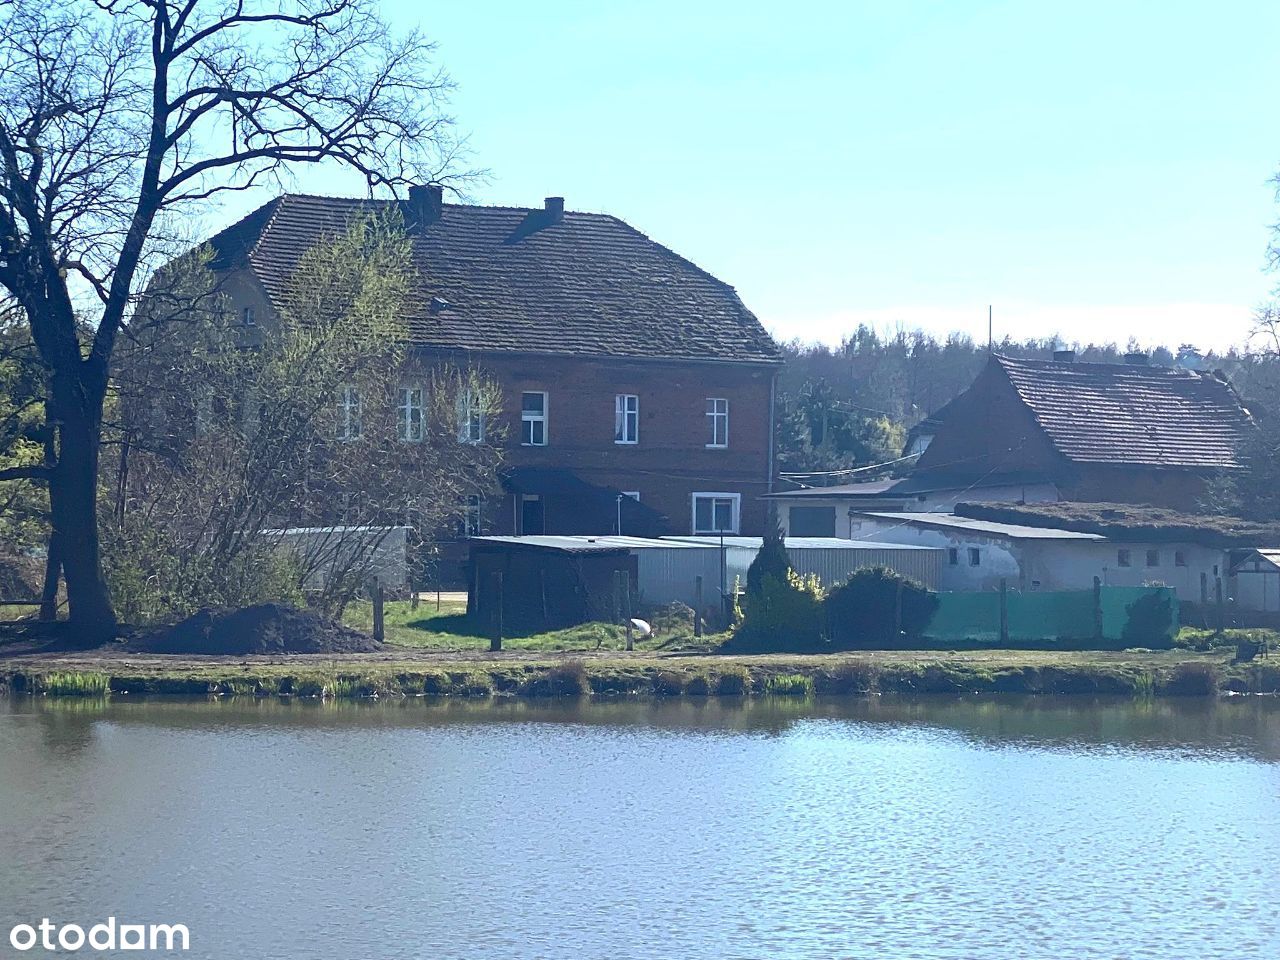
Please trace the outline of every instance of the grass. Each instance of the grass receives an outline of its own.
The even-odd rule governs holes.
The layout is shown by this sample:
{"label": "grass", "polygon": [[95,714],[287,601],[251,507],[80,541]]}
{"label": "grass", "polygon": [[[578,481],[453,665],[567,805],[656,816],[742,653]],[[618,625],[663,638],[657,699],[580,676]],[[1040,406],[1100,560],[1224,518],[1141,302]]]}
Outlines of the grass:
{"label": "grass", "polygon": [[502,696],[556,697],[695,696],[707,697],[908,694],[1018,693],[1134,696],[1211,696],[1218,692],[1280,693],[1280,656],[1234,664],[1230,651],[864,651],[840,654],[735,656],[707,655],[656,656],[653,652],[558,655],[453,655],[403,651],[329,659],[312,656],[263,658],[241,661],[172,657],[139,658],[129,654],[37,655],[0,659],[0,691],[86,697],[139,694],[246,697],[299,697],[349,699],[424,696],[471,697]]}
{"label": "grass", "polygon": [[775,674],[766,678],[762,692],[767,695],[782,696],[799,696],[804,697],[813,696],[815,689],[815,682],[812,676],[798,673]]}
{"label": "grass", "polygon": [[45,695],[69,697],[104,697],[109,693],[110,679],[107,674],[94,672],[55,672],[39,676],[33,686],[34,691]]}
{"label": "grass", "polygon": [[1225,629],[1219,634],[1214,630],[1183,626],[1174,641],[1176,647],[1201,651],[1219,648],[1229,648],[1233,650],[1240,642],[1251,642],[1268,646],[1273,653],[1280,653],[1280,634],[1272,630],[1231,628]]}
{"label": "grass", "polygon": [[[410,601],[388,601],[384,608],[385,640],[392,645],[426,651],[454,652],[487,651],[490,645],[490,631],[467,616],[465,602],[443,600],[438,610],[433,599],[420,601],[415,610]],[[598,650],[621,651],[625,649],[626,631],[622,626],[604,623],[589,623],[554,631],[503,637],[503,650],[556,653],[590,652]],[[709,649],[724,637],[710,635],[697,642],[688,628],[677,627],[669,630],[659,630],[649,637],[634,639],[634,648],[638,651]],[[364,602],[350,605],[343,619],[349,626],[368,632],[373,630],[372,604]]]}

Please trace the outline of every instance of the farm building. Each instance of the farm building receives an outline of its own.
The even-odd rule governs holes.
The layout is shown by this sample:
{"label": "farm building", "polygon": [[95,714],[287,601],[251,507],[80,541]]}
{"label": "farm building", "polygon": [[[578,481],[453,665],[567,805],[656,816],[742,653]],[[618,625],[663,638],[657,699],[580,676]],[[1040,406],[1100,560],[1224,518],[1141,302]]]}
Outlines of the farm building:
{"label": "farm building", "polygon": [[274,548],[292,555],[305,573],[305,585],[308,590],[320,590],[334,576],[351,577],[361,583],[375,583],[390,591],[406,590],[409,584],[408,561],[408,539],[410,528],[403,526],[325,526],[264,530],[260,537]]}
{"label": "farm building", "polygon": [[[745,583],[747,570],[761,547],[761,537],[725,537],[706,537],[647,538],[619,536],[552,536],[544,537],[472,537],[472,597],[478,584],[483,592],[493,588],[483,581],[502,569],[505,592],[530,591],[536,595],[533,606],[540,609],[542,585],[538,565],[545,564],[549,580],[563,581],[565,562],[556,552],[575,557],[624,555],[631,558],[632,566],[615,564],[609,569],[629,569],[636,606],[665,605],[676,601],[699,610],[721,609],[722,598],[731,592],[736,580]],[[875,566],[887,566],[936,590],[944,551],[923,546],[868,544],[830,538],[796,538],[785,542],[794,569],[805,574],[817,574],[824,585],[842,582],[855,570]],[[605,597],[605,620],[613,617],[613,582],[608,580]],[[601,619],[598,607],[592,619]]]}
{"label": "farm building", "polygon": [[635,557],[626,546],[597,542],[596,538],[561,536],[471,538],[468,569],[468,615],[483,623],[497,625],[500,610],[503,630],[534,631],[560,628],[586,622],[616,620],[620,576],[635,584],[638,572]]}
{"label": "farm building", "polygon": [[1099,533],[1009,523],[944,514],[879,512],[860,514],[852,520],[852,535],[862,542],[930,546],[944,551],[940,580],[941,589],[949,591],[998,591],[1002,580],[1013,590],[1032,591],[1081,590],[1091,588],[1095,577],[1105,586],[1140,586],[1157,583],[1176,588],[1181,599],[1206,603],[1223,571],[1224,551],[1194,542],[1154,539],[1113,540]]}

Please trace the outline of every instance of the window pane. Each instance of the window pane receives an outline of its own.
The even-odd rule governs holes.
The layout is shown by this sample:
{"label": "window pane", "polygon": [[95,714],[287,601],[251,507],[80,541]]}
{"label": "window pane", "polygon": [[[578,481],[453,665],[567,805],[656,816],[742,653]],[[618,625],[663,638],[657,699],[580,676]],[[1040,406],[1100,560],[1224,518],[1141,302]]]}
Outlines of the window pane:
{"label": "window pane", "polygon": [[711,515],[711,501],[707,498],[695,498],[695,529],[700,531],[712,529]]}
{"label": "window pane", "polygon": [[545,395],[540,392],[528,392],[523,394],[522,401],[522,408],[525,413],[542,414],[545,410]]}
{"label": "window pane", "polygon": [[724,530],[728,530],[732,528],[732,502],[726,499],[717,499],[714,501],[715,507],[715,525],[714,529],[718,531]]}

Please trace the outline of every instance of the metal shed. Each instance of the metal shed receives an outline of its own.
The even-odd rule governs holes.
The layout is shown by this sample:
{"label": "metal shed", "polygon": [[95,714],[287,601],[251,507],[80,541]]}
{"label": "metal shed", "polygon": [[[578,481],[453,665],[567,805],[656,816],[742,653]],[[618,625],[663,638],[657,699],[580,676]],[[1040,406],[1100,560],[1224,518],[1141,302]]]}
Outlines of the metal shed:
{"label": "metal shed", "polygon": [[[843,582],[857,569],[881,566],[913,579],[932,590],[938,589],[944,550],[933,547],[859,542],[836,538],[820,538],[788,537],[785,544],[793,569],[802,574],[816,574],[825,587]],[[735,576],[745,583],[747,569],[759,551],[763,539],[759,537],[724,537],[698,536],[663,538],[713,548],[717,553],[724,542],[726,589],[731,590]]]}

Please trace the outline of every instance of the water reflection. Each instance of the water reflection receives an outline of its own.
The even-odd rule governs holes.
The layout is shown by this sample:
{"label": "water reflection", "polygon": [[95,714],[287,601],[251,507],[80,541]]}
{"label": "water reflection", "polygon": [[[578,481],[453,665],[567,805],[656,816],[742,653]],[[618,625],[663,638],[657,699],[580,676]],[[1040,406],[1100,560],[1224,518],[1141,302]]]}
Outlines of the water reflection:
{"label": "water reflection", "polygon": [[314,731],[519,723],[600,726],[631,725],[676,732],[735,733],[783,736],[797,726],[845,722],[892,727],[926,727],[1001,748],[1017,745],[1036,749],[1127,751],[1171,751],[1280,761],[1280,697],[1138,699],[999,695],[935,696],[922,697],[814,698],[683,698],[668,700],[606,699],[424,698],[322,701],[310,699],[242,698],[209,699],[117,698],[111,701],[46,698],[0,699],[0,715],[36,717],[48,748],[75,753],[91,746],[95,725],[101,722],[194,730],[309,729]]}
{"label": "water reflection", "polygon": [[1280,704],[1273,700],[1136,702],[1038,698],[884,698],[860,700],[499,701],[285,702],[268,700],[79,702],[15,698],[0,703],[0,928],[42,916],[89,923],[108,916],[190,925],[194,958],[516,960],[549,957],[707,958],[828,957],[999,960],[1018,958],[1270,958],[1280,955],[1280,920],[1272,904],[1280,875],[1273,853],[1280,845]]}

